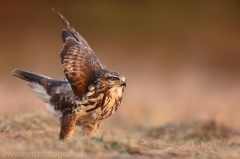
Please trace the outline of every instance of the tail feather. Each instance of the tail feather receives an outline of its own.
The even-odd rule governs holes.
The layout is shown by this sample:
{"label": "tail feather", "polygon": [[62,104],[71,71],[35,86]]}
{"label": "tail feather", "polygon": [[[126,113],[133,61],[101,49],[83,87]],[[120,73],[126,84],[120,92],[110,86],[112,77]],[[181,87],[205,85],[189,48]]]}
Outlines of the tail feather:
{"label": "tail feather", "polygon": [[37,84],[42,84],[43,79],[51,79],[51,78],[44,76],[33,72],[22,70],[17,68],[13,70],[11,75],[27,81],[30,82],[39,83]]}
{"label": "tail feather", "polygon": [[60,87],[64,85],[70,87],[70,85],[68,81],[62,81],[54,80],[46,76],[42,75],[32,72],[19,69],[18,70],[17,68],[13,70],[11,75],[12,75],[19,78],[24,80],[30,82],[29,84],[31,91],[32,91],[40,95],[40,99],[41,97],[45,102],[49,101],[50,97],[49,95],[51,95],[55,93],[57,87]]}

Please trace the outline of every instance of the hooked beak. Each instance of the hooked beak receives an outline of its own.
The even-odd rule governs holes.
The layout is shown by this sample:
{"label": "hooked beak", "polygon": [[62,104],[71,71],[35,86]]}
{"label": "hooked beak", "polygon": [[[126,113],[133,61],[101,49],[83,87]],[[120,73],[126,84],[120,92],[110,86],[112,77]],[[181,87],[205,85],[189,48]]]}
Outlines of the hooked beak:
{"label": "hooked beak", "polygon": [[125,86],[126,88],[126,78],[124,77],[122,77],[120,83],[121,86]]}

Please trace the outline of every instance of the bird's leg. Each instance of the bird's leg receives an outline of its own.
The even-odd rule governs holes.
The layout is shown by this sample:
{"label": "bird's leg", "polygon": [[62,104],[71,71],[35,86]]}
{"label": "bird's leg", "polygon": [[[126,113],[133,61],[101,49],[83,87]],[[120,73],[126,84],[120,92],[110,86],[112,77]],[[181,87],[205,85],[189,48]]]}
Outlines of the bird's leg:
{"label": "bird's leg", "polygon": [[98,128],[100,124],[100,122],[96,121],[95,123],[91,124],[89,123],[84,125],[83,130],[83,135],[86,136],[90,136],[94,135],[94,134]]}
{"label": "bird's leg", "polygon": [[61,119],[61,128],[59,138],[59,140],[66,140],[70,138],[71,138],[72,135],[74,130],[77,118],[77,116],[73,114],[68,114],[64,116]]}

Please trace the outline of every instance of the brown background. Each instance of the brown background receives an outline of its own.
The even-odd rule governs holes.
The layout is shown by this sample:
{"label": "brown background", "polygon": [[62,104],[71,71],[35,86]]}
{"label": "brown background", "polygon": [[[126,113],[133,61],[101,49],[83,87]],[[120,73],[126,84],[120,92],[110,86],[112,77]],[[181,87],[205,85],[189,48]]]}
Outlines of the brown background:
{"label": "brown background", "polygon": [[63,78],[62,68],[60,63],[59,52],[62,47],[61,30],[66,27],[50,9],[54,8],[64,15],[87,41],[101,60],[109,69],[121,72],[127,77],[127,86],[125,90],[123,102],[118,112],[112,116],[108,122],[114,122],[129,125],[155,125],[170,122],[177,122],[202,119],[215,119],[232,127],[240,128],[240,17],[240,1],[143,1],[87,1],[16,1],[18,0],[0,1],[0,71],[1,75],[0,82],[0,115],[22,114],[41,111],[45,111],[44,103],[35,97],[37,96],[28,90],[27,83],[9,75],[14,68],[25,69],[59,79]]}

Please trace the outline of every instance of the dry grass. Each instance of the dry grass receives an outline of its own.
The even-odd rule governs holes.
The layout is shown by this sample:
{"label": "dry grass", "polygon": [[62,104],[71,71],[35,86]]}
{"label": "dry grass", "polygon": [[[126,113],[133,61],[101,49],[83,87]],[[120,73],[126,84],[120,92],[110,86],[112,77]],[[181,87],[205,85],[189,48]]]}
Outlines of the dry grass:
{"label": "dry grass", "polygon": [[[134,158],[192,158],[240,158],[240,136],[238,136],[238,131],[229,128],[224,125],[219,124],[214,121],[197,121],[189,123],[175,124],[169,124],[154,128],[137,127],[133,129],[123,130],[117,127],[117,125],[103,124],[100,129],[94,137],[82,137],[80,128],[76,129],[72,141],[64,142],[58,140],[58,134],[59,124],[57,120],[45,113],[41,113],[39,114],[33,114],[11,117],[0,117],[0,156],[4,152],[46,152],[38,157],[43,158],[50,158],[47,153],[51,152],[55,153],[55,158],[60,158],[62,152],[78,152],[75,157],[70,154],[71,158],[132,158],[134,155]],[[34,158],[31,154],[29,157]],[[18,157],[10,157],[14,159]],[[62,158],[68,158],[67,156]]]}

